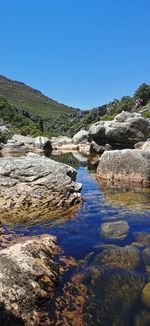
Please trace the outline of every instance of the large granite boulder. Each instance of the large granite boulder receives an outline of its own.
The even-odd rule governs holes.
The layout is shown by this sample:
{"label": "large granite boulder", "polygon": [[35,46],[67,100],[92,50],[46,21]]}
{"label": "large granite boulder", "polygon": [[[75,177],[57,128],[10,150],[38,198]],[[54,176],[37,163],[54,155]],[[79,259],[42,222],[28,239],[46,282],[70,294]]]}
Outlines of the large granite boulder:
{"label": "large granite boulder", "polygon": [[59,281],[59,267],[55,257],[58,251],[58,249],[54,237],[47,236],[43,236],[40,238],[29,239],[24,242],[19,243],[0,251],[0,321],[6,325],[40,325],[39,318],[40,312],[39,312],[43,302],[48,299],[50,300]]}
{"label": "large granite boulder", "polygon": [[69,207],[78,203],[81,202],[81,197],[80,192],[81,188],[81,184],[75,183],[76,171],[71,167],[47,158],[38,157],[32,157],[13,158],[1,158],[0,173],[0,212],[6,215],[10,212],[12,214],[22,210],[28,211],[34,208],[40,210],[48,206],[50,211],[57,208]]}
{"label": "large granite boulder", "polygon": [[112,145],[113,147],[118,148],[133,148],[134,144],[138,142],[147,140],[150,136],[150,119],[146,119],[142,117],[139,113],[134,113],[124,112],[124,111],[117,115],[113,121],[100,121],[92,125],[89,129],[89,137],[90,139],[95,141],[100,145],[102,145],[108,143]]}
{"label": "large granite boulder", "polygon": [[80,130],[79,132],[74,135],[73,139],[73,143],[75,144],[86,143],[88,140],[88,131],[84,130]]}
{"label": "large granite boulder", "polygon": [[112,181],[119,180],[117,181],[128,182],[135,182],[140,183],[143,185],[150,185],[150,152],[148,151],[139,150],[133,149],[123,149],[125,150],[121,150],[107,151],[101,156],[97,170],[97,177],[100,178],[108,179]]}

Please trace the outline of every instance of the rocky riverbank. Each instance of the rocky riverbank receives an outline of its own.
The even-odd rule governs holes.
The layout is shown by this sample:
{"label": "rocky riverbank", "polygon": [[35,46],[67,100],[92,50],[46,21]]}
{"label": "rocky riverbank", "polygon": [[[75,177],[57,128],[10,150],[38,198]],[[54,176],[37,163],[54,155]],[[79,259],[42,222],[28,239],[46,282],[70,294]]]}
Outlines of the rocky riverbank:
{"label": "rocky riverbank", "polygon": [[76,205],[82,201],[80,193],[81,185],[75,182],[76,176],[76,170],[69,166],[56,161],[38,156],[34,157],[30,157],[10,158],[1,158],[0,171],[0,209],[1,217],[9,215],[29,214],[32,211],[41,210],[48,207],[50,211],[68,207]]}

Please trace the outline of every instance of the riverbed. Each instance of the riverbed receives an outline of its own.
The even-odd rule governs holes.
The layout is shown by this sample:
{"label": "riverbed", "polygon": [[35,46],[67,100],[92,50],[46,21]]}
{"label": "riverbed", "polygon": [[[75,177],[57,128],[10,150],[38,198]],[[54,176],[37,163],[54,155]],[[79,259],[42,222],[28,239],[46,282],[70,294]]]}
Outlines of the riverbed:
{"label": "riverbed", "polygon": [[[75,167],[77,171],[77,181],[83,184],[82,190],[83,204],[72,213],[64,212],[54,218],[45,218],[31,223],[4,225],[5,232],[8,238],[15,236],[20,237],[25,236],[47,234],[56,235],[59,246],[62,248],[65,256],[73,262],[62,280],[60,287],[58,287],[54,302],[47,306],[48,313],[50,317],[52,325],[118,325],[147,325],[150,320],[150,309],[143,304],[141,300],[141,295],[144,285],[149,281],[150,263],[150,255],[149,261],[145,264],[144,255],[144,250],[150,247],[150,190],[141,188],[137,186],[115,184],[111,185],[106,182],[100,182],[96,180],[96,173],[85,156],[79,160],[75,156],[71,155],[58,156],[52,157],[58,160],[71,165]],[[104,222],[127,221],[129,228],[125,237],[115,238],[102,236],[101,227]]]}

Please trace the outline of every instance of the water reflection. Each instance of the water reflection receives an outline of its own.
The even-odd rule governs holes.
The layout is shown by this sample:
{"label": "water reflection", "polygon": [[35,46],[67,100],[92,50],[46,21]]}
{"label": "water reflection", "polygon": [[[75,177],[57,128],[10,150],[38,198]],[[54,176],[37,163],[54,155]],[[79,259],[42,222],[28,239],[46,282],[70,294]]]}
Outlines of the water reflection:
{"label": "water reflection", "polygon": [[128,184],[122,185],[124,184],[116,183],[112,184],[107,181],[103,180],[99,181],[98,181],[101,193],[102,191],[104,198],[104,199],[106,203],[116,207],[122,207],[135,210],[149,210],[150,208],[150,189],[148,188],[143,188],[138,184]]}

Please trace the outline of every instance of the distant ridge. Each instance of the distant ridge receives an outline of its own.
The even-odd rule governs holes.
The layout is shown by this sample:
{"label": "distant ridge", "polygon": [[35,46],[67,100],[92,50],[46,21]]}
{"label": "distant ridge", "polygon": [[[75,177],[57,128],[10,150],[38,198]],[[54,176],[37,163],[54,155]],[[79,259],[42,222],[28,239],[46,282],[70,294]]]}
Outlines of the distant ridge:
{"label": "distant ridge", "polygon": [[[3,96],[8,102],[7,106],[10,105],[9,110],[15,111],[15,117],[14,126],[17,122],[17,115],[22,115],[22,118],[18,118],[19,119],[23,120],[23,125],[26,124],[25,133],[27,130],[27,125],[30,124],[30,128],[29,132],[36,127],[38,133],[39,127],[41,133],[49,137],[54,136],[63,135],[72,136],[81,129],[88,129],[90,125],[102,119],[107,120],[112,120],[116,115],[122,111],[140,111],[145,118],[150,118],[150,86],[144,83],[137,89],[132,97],[128,96],[124,96],[119,100],[116,99],[109,103],[87,111],[76,109],[60,103],[46,96],[40,91],[33,88],[20,81],[12,80],[4,76],[0,75],[0,96]],[[19,127],[21,131],[24,130],[20,122]],[[3,106],[3,116],[6,114]],[[11,122],[8,118],[7,122]],[[24,118],[28,119],[25,122]]]}
{"label": "distant ridge", "polygon": [[58,114],[63,111],[64,112],[72,112],[72,110],[76,110],[66,105],[59,103],[56,101],[46,96],[40,91],[33,88],[20,81],[12,80],[2,75],[0,75],[0,95],[4,96],[9,102],[10,104],[20,108],[28,110],[30,114],[37,115],[35,114],[40,115],[42,114],[44,116],[50,113],[51,116],[51,114],[55,116],[55,113]]}

